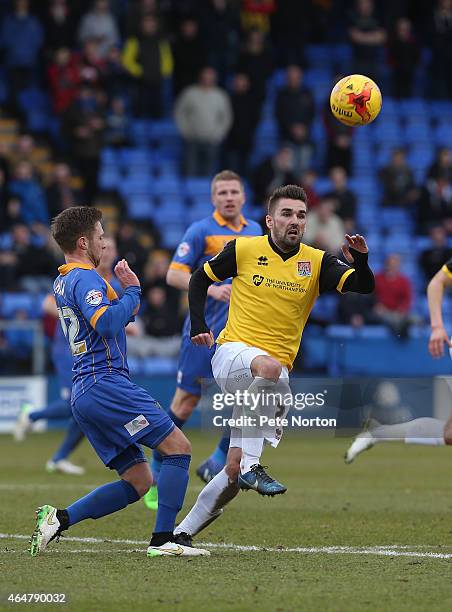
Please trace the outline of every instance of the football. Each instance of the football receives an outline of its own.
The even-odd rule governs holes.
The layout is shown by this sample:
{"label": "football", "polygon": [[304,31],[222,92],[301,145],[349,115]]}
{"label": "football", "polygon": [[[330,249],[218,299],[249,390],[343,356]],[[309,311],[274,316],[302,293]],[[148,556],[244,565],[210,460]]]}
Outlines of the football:
{"label": "football", "polygon": [[330,104],[333,115],[341,122],[349,126],[356,126],[369,124],[377,118],[382,106],[382,96],[379,88],[373,80],[363,75],[356,74],[342,78],[333,88],[330,97]]}

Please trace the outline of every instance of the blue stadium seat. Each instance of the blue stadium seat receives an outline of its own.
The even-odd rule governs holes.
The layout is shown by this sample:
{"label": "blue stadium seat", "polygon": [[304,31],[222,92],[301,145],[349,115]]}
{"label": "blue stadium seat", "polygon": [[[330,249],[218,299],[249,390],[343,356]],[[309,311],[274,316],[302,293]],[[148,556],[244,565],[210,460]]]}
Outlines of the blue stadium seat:
{"label": "blue stadium seat", "polygon": [[183,192],[188,196],[204,196],[210,198],[210,190],[211,190],[209,178],[187,178],[182,186]]}
{"label": "blue stadium seat", "polygon": [[446,147],[450,147],[452,140],[452,123],[442,123],[437,126],[433,131],[434,141],[439,146]]}
{"label": "blue stadium seat", "polygon": [[107,166],[105,165],[101,167],[98,178],[98,185],[101,189],[108,190],[113,190],[117,188],[120,184],[123,178],[123,177],[116,166]]}
{"label": "blue stadium seat", "polygon": [[41,310],[40,305],[42,301],[42,297],[29,294],[30,293],[3,293],[0,300],[0,310],[1,316],[8,319],[13,317],[17,311],[24,311],[28,314],[29,318],[39,318],[41,315]]}
{"label": "blue stadium seat", "polygon": [[152,189],[154,194],[158,196],[169,198],[170,197],[178,197],[182,195],[180,182],[178,178],[174,179],[173,177],[169,176],[162,176],[157,179],[152,179]]}
{"label": "blue stadium seat", "polygon": [[131,194],[127,199],[127,206],[128,212],[131,217],[135,219],[148,219],[153,217],[155,211],[155,207],[152,200],[150,196],[143,194]]}
{"label": "blue stadium seat", "polygon": [[332,50],[331,46],[327,45],[317,44],[306,45],[305,54],[306,60],[308,65],[313,68],[322,68],[327,67],[328,69],[331,65]]}
{"label": "blue stadium seat", "polygon": [[387,230],[394,230],[400,232],[400,229],[406,228],[408,232],[412,230],[413,221],[411,215],[408,211],[399,208],[387,207],[387,208],[380,208],[381,222],[382,227]]}
{"label": "blue stadium seat", "polygon": [[181,223],[186,223],[188,216],[188,207],[186,201],[178,197],[166,197],[160,199],[160,205],[156,212],[155,222],[160,226],[168,223],[176,222]]}

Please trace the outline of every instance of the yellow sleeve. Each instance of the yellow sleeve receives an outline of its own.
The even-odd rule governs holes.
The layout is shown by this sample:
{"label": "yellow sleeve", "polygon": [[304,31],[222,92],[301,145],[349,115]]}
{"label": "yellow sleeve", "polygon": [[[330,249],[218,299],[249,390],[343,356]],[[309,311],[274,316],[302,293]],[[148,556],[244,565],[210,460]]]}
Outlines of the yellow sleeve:
{"label": "yellow sleeve", "polygon": [[170,45],[167,41],[161,41],[159,45],[160,53],[160,65],[162,76],[166,78],[171,76],[173,72],[173,66],[174,62]]}
{"label": "yellow sleeve", "polygon": [[137,62],[137,58],[139,50],[139,44],[137,38],[129,38],[126,42],[122,55],[122,63],[126,70],[136,77],[142,76],[143,72],[141,65]]}
{"label": "yellow sleeve", "polygon": [[346,280],[355,270],[353,269],[347,269],[341,277],[337,286],[336,289],[338,292],[342,293],[342,289],[344,284]]}
{"label": "yellow sleeve", "polygon": [[448,268],[446,264],[445,263],[441,269],[447,276],[448,278],[452,280],[452,273]]}
{"label": "yellow sleeve", "polygon": [[208,262],[205,262],[204,266],[203,267],[204,271],[211,280],[215,282],[222,282],[213,272]]}

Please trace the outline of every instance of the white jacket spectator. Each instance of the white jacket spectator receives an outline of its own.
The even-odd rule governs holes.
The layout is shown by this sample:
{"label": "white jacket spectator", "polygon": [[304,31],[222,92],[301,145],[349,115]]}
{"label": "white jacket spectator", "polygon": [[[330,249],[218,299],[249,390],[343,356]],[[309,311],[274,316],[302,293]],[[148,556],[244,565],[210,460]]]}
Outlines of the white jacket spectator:
{"label": "white jacket spectator", "polygon": [[345,242],[345,227],[343,221],[334,212],[335,201],[325,197],[314,210],[308,213],[308,218],[307,225],[304,237],[304,242],[318,248],[334,254],[339,254],[341,245]]}
{"label": "white jacket spectator", "polygon": [[202,71],[199,84],[189,86],[182,91],[175,104],[175,119],[182,136],[187,140],[194,140],[216,144],[221,143],[227,135],[232,123],[232,110],[228,94],[215,84],[216,76],[214,69],[207,68]]}
{"label": "white jacket spectator", "polygon": [[99,52],[102,58],[106,56],[110,48],[118,44],[120,40],[118,28],[115,20],[111,12],[108,0],[96,0],[91,11],[85,14],[81,20],[78,33],[79,42],[83,45],[88,39],[95,39],[99,41]]}

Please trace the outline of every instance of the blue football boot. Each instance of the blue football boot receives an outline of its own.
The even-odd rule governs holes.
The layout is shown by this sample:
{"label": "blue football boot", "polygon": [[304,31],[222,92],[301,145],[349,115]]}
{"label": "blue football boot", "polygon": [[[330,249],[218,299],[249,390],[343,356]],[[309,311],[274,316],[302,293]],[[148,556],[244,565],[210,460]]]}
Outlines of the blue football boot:
{"label": "blue football boot", "polygon": [[199,466],[196,470],[196,473],[200,478],[203,482],[208,483],[224,468],[224,464],[220,463],[210,457],[202,463]]}
{"label": "blue football boot", "polygon": [[286,492],[287,488],[267,474],[263,466],[256,464],[251,467],[250,471],[243,474],[239,474],[238,483],[241,490],[255,490],[260,494],[266,496],[272,496],[282,494]]}

